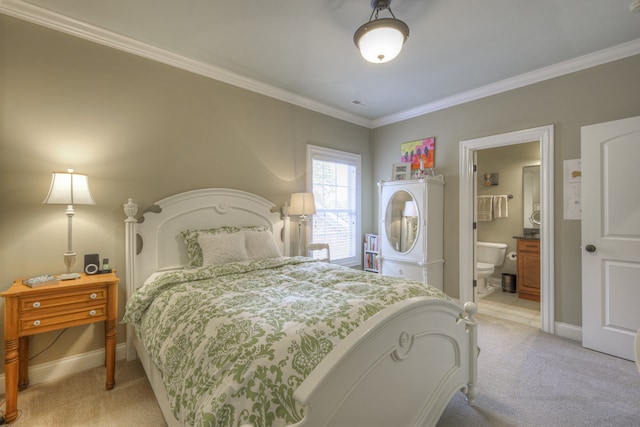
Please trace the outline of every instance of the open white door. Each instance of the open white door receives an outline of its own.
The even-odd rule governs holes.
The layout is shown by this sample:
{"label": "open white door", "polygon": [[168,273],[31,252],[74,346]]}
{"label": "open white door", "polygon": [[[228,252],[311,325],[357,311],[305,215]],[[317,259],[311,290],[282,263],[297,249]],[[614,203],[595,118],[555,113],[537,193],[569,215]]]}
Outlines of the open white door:
{"label": "open white door", "polygon": [[634,361],[633,348],[634,337],[640,326],[640,311],[637,306],[640,299],[640,164],[640,117],[583,127],[581,144],[582,164],[582,316],[583,346],[602,352]]}

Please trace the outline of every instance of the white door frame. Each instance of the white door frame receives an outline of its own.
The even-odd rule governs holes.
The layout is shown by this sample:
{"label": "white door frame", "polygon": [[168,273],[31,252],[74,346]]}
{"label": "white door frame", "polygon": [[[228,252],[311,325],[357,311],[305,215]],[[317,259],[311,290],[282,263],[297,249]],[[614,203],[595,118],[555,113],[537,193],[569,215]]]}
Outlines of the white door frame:
{"label": "white door frame", "polygon": [[459,249],[459,297],[461,305],[473,300],[474,260],[474,239],[473,225],[475,217],[474,182],[474,154],[476,150],[498,147],[536,141],[540,142],[541,171],[540,175],[541,201],[541,228],[540,232],[541,248],[541,331],[555,335],[554,265],[554,125],[540,127],[468,140],[460,142],[459,165],[460,178],[459,185],[459,228],[460,232]]}

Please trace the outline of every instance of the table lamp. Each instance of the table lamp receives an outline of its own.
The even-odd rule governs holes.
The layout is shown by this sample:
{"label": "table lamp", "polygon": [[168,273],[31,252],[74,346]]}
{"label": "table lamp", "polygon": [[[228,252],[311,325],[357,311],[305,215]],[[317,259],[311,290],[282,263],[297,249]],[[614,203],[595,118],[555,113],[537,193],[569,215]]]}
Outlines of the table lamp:
{"label": "table lamp", "polygon": [[80,274],[71,272],[76,260],[76,254],[72,248],[72,220],[74,213],[73,205],[95,205],[95,201],[92,196],[89,189],[87,175],[74,173],[73,169],[68,169],[67,172],[53,172],[51,184],[48,195],[42,203],[49,204],[67,204],[66,214],[68,218],[68,248],[64,255],[64,262],[67,268],[66,273],[61,275],[60,279],[65,280],[79,278]]}

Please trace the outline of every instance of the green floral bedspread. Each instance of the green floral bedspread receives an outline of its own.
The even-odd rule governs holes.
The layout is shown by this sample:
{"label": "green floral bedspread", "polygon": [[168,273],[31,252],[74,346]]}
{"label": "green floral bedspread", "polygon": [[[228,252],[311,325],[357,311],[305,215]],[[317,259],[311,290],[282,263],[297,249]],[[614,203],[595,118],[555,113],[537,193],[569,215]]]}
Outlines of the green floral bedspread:
{"label": "green floral bedspread", "polygon": [[420,283],[385,277],[331,264],[316,262],[302,256],[238,263],[165,273],[138,290],[128,302],[124,321],[135,325],[139,336],[162,375],[174,415],[186,425],[209,426],[240,426],[248,423],[256,426],[281,426],[299,422],[305,411],[293,400],[293,392],[320,361],[343,338],[365,320],[387,306],[404,299],[419,296],[426,296],[450,299],[444,293]]}

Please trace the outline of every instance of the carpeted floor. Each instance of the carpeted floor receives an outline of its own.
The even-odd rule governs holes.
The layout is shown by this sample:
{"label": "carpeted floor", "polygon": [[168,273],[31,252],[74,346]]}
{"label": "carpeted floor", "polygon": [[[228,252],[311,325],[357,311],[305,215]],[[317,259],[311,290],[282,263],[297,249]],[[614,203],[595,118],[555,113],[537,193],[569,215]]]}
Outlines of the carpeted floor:
{"label": "carpeted floor", "polygon": [[[585,349],[576,342],[544,334],[535,328],[480,314],[479,341],[481,352],[479,359],[478,397],[474,405],[469,406],[461,393],[456,393],[438,423],[437,427],[484,426],[563,426],[640,426],[640,376],[634,363]],[[84,426],[166,426],[140,363],[120,361],[116,367],[116,387],[108,392],[104,390],[104,368],[97,368],[53,382],[32,386],[19,394],[20,419],[12,425],[17,427]]]}
{"label": "carpeted floor", "polygon": [[[109,427],[122,426],[141,427],[146,426],[161,427],[166,425],[160,409],[156,401],[141,364],[137,360],[132,362],[119,361],[116,365],[116,387],[109,391],[105,391],[105,367],[96,368],[58,380],[31,386],[18,394],[18,402],[19,418],[10,426],[21,427]],[[2,396],[2,411],[4,412],[4,396]]]}
{"label": "carpeted floor", "polygon": [[461,393],[456,394],[441,417],[437,427],[470,426],[599,426],[618,426],[623,427],[640,426],[640,376],[634,363],[583,348],[580,343],[542,333],[539,329],[489,316],[479,316],[479,344],[481,351],[478,361],[478,398],[473,406],[468,405]]}

